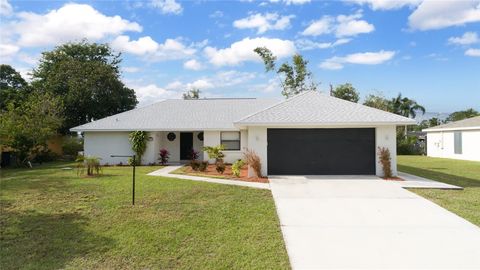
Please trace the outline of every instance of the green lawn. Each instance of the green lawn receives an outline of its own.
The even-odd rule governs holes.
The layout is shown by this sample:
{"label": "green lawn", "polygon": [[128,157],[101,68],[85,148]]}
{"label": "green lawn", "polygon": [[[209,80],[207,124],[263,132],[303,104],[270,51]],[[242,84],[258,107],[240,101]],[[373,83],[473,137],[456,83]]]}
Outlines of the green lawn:
{"label": "green lawn", "polygon": [[149,176],[145,174],[159,167],[139,167],[137,171],[137,201],[135,207],[131,207],[131,167],[109,167],[104,169],[104,176],[96,178],[77,177],[75,171],[61,169],[70,164],[56,163],[32,169],[0,169],[0,199],[1,205],[0,226],[0,269],[90,269],[94,268],[125,269],[289,269],[289,263],[270,191],[240,187]]}
{"label": "green lawn", "polygon": [[450,159],[434,158],[422,156],[398,156],[398,169],[401,171],[446,183],[464,187],[464,190],[447,190],[425,189],[410,189],[414,192],[424,197],[461,216],[475,224],[480,226],[480,162],[458,160]]}

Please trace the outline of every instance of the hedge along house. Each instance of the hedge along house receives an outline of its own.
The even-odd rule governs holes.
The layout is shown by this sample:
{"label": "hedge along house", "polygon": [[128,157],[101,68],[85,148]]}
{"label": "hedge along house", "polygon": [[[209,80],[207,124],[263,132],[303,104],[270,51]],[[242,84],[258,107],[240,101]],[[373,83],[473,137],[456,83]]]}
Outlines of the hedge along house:
{"label": "hedge along house", "polygon": [[[286,100],[280,101],[272,99],[210,99],[188,100],[165,100],[146,107],[136,109],[108,117],[70,129],[84,133],[84,154],[101,157],[103,163],[116,164],[120,162],[126,163],[127,159],[110,158],[111,154],[133,154],[128,136],[131,131],[140,130],[148,132],[149,137],[146,151],[142,158],[142,164],[157,163],[160,149],[165,148],[171,153],[170,162],[181,162],[187,160],[191,149],[199,151],[205,146],[225,145],[225,161],[231,163],[243,157],[243,151],[248,148],[257,153],[262,161],[262,174],[270,175],[382,175],[382,168],[378,161],[377,147],[385,147],[390,149],[393,175],[396,175],[396,126],[414,124],[414,120],[401,116],[343,100],[314,91],[307,91]],[[203,153],[202,159],[208,160],[207,154]]]}

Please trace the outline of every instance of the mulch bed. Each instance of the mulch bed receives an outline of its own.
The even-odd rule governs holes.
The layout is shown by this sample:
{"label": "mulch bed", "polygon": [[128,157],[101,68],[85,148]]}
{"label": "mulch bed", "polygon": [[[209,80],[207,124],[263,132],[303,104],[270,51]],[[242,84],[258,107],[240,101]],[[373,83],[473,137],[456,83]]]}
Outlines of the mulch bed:
{"label": "mulch bed", "polygon": [[255,177],[248,177],[248,167],[246,166],[242,167],[239,177],[235,177],[232,172],[232,167],[230,164],[226,164],[225,170],[223,174],[217,172],[215,164],[209,164],[206,170],[202,172],[200,171],[194,171],[191,167],[187,165],[184,169],[185,174],[199,176],[222,178],[241,181],[251,182],[268,183],[268,178],[264,177],[259,178]]}
{"label": "mulch bed", "polygon": [[405,181],[405,180],[399,177],[395,177],[387,178],[382,177],[383,180],[390,181]]}

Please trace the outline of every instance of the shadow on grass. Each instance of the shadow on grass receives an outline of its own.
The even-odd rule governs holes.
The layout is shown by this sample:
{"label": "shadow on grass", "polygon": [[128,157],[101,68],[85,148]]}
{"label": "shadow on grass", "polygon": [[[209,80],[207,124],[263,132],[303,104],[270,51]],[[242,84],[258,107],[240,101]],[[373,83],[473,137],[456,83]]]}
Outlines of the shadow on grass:
{"label": "shadow on grass", "polygon": [[465,188],[472,187],[480,187],[480,179],[475,179],[454,175],[441,172],[414,167],[403,165],[398,165],[398,170],[404,172],[408,173],[427,178],[433,180],[443,182],[449,184],[460,186]]}
{"label": "shadow on grass", "polygon": [[108,238],[100,236],[86,230],[88,219],[77,213],[51,214],[47,214],[35,212],[23,212],[3,211],[2,216],[0,218],[1,232],[0,239],[0,269],[62,269],[66,267],[70,261],[76,258],[82,258],[98,256],[110,249],[114,245],[114,241]]}

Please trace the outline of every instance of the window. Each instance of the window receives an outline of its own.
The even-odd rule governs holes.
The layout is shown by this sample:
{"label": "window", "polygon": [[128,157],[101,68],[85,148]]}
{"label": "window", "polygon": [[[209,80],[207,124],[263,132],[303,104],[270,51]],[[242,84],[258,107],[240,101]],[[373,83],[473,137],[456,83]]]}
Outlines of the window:
{"label": "window", "polygon": [[221,132],[221,144],[224,145],[226,151],[227,150],[240,150],[240,132]]}
{"label": "window", "polygon": [[462,154],[462,133],[459,131],[455,132],[454,133],[454,153],[457,154]]}

